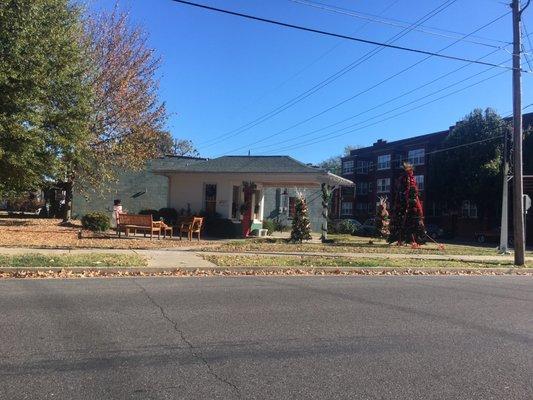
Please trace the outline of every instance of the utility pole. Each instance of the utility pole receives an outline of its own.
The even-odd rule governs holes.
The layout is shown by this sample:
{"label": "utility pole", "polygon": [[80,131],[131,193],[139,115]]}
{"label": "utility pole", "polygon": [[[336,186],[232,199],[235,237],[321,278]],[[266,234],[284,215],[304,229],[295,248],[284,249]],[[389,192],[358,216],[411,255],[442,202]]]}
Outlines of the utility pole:
{"label": "utility pole", "polygon": [[513,155],[514,159],[513,194],[513,211],[514,233],[514,262],[515,266],[522,266],[525,264],[524,221],[523,187],[522,128],[521,80],[521,14],[529,4],[531,0],[528,0],[522,11],[520,8],[520,0],[512,0],[513,30]]}
{"label": "utility pole", "polygon": [[500,238],[499,252],[503,254],[508,254],[508,194],[509,170],[508,143],[509,133],[506,129],[503,136],[503,178],[502,201],[501,223]]}

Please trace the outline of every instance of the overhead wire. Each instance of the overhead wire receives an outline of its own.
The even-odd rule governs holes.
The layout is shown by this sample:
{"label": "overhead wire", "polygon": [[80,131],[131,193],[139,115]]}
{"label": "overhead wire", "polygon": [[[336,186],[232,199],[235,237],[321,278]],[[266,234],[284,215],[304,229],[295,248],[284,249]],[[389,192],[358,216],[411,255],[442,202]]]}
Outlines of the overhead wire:
{"label": "overhead wire", "polygon": [[[284,111],[327,86],[347,73],[368,60],[378,53],[384,50],[384,47],[372,49],[349,64],[312,87],[296,96],[274,109],[247,123],[239,127],[224,133],[205,142],[202,147],[202,143],[197,145],[203,149],[211,147],[243,133]],[[410,29],[405,29],[390,38],[387,43],[396,41],[410,32],[411,28],[430,19],[456,2],[458,0],[446,0],[446,1],[423,16],[413,23]]]}
{"label": "overhead wire", "polygon": [[[270,140],[275,137],[312,120],[366,93],[378,87],[392,79],[410,70],[416,66],[424,62],[433,57],[434,56],[428,56],[393,74],[373,85],[323,110],[288,127],[269,135],[262,139],[255,139],[253,144],[255,145]],[[476,33],[495,23],[509,14],[509,11],[476,29],[463,37],[467,37]],[[441,52],[462,41],[462,37],[452,43],[440,49],[438,52]],[[229,154],[249,147],[251,145],[248,144],[231,150],[223,154]],[[499,51],[497,49],[484,56],[477,59],[480,60]],[[471,64],[469,63],[455,70],[458,71]],[[335,125],[338,123],[334,123],[329,126]]]}
{"label": "overhead wire", "polygon": [[[398,20],[359,12],[340,7],[328,5],[323,3],[304,0],[290,0],[291,2],[315,8],[324,11],[351,16],[352,17],[368,21],[398,27],[403,27],[410,23]],[[455,39],[465,34],[457,32],[438,28],[434,28],[419,26],[413,30],[430,35]],[[465,41],[470,43],[499,49],[512,43],[496,39],[480,37],[481,36],[471,36],[481,40],[490,41],[495,43],[499,43],[499,45],[494,45],[476,40],[469,39]],[[443,32],[447,32],[445,33],[437,32],[437,30]]]}
{"label": "overhead wire", "polygon": [[[375,122],[358,128],[334,135],[331,134],[325,135],[321,138],[317,138],[317,140],[300,144],[289,146],[275,150],[276,152],[290,150],[304,147],[329,140],[370,127],[374,126],[382,122],[398,117],[427,105],[433,103],[442,99],[458,93],[487,81],[501,75],[507,71],[500,71],[499,73],[495,74],[462,88],[417,106]],[[377,116],[375,116],[355,125],[359,125],[366,122],[379,117],[390,112],[388,112]],[[344,128],[337,131],[331,132],[333,133],[341,131],[348,128]]]}
{"label": "overhead wire", "polygon": [[[403,46],[388,44],[383,42],[346,35],[302,26],[298,25],[255,16],[248,14],[241,13],[209,6],[184,0],[170,0],[175,2],[222,13],[248,19],[267,23],[294,29],[348,40],[356,42],[409,52],[428,55],[433,55],[440,58],[456,61],[469,62],[487,66],[492,66],[508,70],[513,70],[514,68],[510,66],[494,64],[489,62],[477,61],[463,57],[445,54],[439,54],[431,51]],[[530,73],[531,71],[525,70],[521,71],[525,73]]]}

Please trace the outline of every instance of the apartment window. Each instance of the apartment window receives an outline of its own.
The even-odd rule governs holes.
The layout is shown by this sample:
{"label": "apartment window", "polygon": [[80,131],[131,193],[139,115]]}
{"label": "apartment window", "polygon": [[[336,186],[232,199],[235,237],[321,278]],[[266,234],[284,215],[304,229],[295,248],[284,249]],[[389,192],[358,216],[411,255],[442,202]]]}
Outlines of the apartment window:
{"label": "apartment window", "polygon": [[364,202],[357,202],[356,205],[356,210],[360,212],[367,212],[369,207],[368,208],[368,203]]}
{"label": "apartment window", "polygon": [[377,193],[386,193],[390,192],[390,178],[385,178],[381,179],[377,179],[376,185],[377,189]]}
{"label": "apartment window", "polygon": [[352,216],[353,212],[353,203],[351,202],[342,202],[341,205],[341,216]]}
{"label": "apartment window", "polygon": [[467,200],[462,202],[462,208],[462,214],[461,212],[463,218],[477,218],[477,205]]}
{"label": "apartment window", "polygon": [[378,170],[383,170],[390,169],[391,165],[391,155],[389,154],[385,155],[378,156],[377,169]]}
{"label": "apartment window", "polygon": [[369,185],[368,182],[360,182],[356,183],[356,195],[365,195],[368,193],[368,189]]}
{"label": "apartment window", "polygon": [[408,153],[408,161],[413,165],[423,165],[425,162],[425,151],[422,147],[422,149],[418,149],[410,150]]}
{"label": "apartment window", "polygon": [[353,197],[354,195],[354,188],[352,187],[345,186],[341,188],[341,195],[344,197]]}
{"label": "apartment window", "polygon": [[354,161],[352,160],[347,160],[349,161],[344,161],[342,164],[342,172],[343,174],[352,173],[354,170]]}
{"label": "apartment window", "polygon": [[424,189],[424,175],[415,175],[415,180],[419,191],[423,191]]}
{"label": "apartment window", "polygon": [[370,162],[368,161],[357,161],[356,172],[358,174],[368,174],[369,170]]}

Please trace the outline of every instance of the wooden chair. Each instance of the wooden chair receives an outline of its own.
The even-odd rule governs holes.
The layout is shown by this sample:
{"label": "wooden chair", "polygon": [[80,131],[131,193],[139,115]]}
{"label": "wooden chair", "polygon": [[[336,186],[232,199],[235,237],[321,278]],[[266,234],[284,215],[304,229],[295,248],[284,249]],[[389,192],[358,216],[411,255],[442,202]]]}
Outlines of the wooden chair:
{"label": "wooden chair", "polygon": [[158,221],[153,223],[159,225],[161,230],[163,233],[163,238],[165,238],[167,237],[167,233],[169,234],[169,238],[172,238],[173,234],[173,227],[165,224],[166,223],[162,221]]}
{"label": "wooden chair", "polygon": [[180,226],[179,232],[180,234],[180,240],[182,240],[182,234],[187,232],[188,241],[192,241],[193,236],[196,232],[197,236],[199,242],[200,241],[201,231],[203,225],[204,217],[193,217],[184,221]]}

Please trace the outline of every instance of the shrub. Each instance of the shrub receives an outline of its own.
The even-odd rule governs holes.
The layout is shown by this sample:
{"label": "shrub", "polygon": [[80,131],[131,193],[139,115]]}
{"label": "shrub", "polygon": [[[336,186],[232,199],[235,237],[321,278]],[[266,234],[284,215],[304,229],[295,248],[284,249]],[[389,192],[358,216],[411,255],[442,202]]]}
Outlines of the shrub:
{"label": "shrub", "polygon": [[165,208],[161,208],[158,212],[159,218],[162,218],[166,224],[171,225],[177,224],[176,223],[178,217],[178,213],[176,209],[172,208],[164,207]]}
{"label": "shrub", "polygon": [[343,234],[353,234],[357,229],[357,227],[355,223],[349,220],[344,220],[339,223],[338,228],[338,233]]}
{"label": "shrub", "polygon": [[274,223],[274,231],[283,232],[287,231],[288,229],[288,225],[284,224],[281,220],[277,219],[273,221]]}
{"label": "shrub", "polygon": [[235,224],[232,220],[228,219],[208,217],[204,222],[204,234],[211,237],[222,238],[237,238],[242,236],[242,231],[241,224]]}
{"label": "shrub", "polygon": [[263,229],[267,229],[268,233],[268,235],[271,235],[275,230],[276,225],[275,221],[269,219],[265,219],[263,222]]}
{"label": "shrub", "polygon": [[270,235],[275,232],[284,232],[288,230],[288,226],[282,222],[279,218],[275,218],[277,219],[265,219],[263,222],[263,228],[268,230],[268,235]]}
{"label": "shrub", "polygon": [[110,220],[109,216],[105,213],[101,212],[90,212],[82,217],[81,222],[84,229],[90,230],[96,232],[103,232],[107,231],[110,227]]}
{"label": "shrub", "polygon": [[155,221],[159,221],[160,219],[159,211],[154,209],[144,209],[139,211],[139,214],[144,215],[152,215],[152,219]]}

